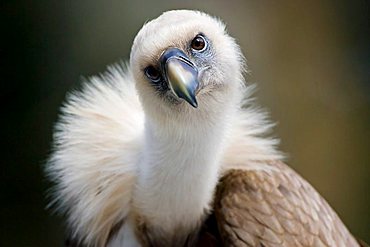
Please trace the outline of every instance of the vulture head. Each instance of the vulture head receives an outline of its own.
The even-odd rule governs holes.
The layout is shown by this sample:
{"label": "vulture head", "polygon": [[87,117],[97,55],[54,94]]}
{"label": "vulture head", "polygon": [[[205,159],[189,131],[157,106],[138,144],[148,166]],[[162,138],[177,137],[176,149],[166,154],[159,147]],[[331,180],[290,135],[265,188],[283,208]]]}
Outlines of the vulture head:
{"label": "vulture head", "polygon": [[137,88],[145,113],[155,118],[166,118],[172,120],[187,118],[204,111],[210,112],[225,109],[225,105],[229,105],[235,102],[236,93],[242,79],[241,72],[243,65],[243,59],[239,48],[233,39],[226,33],[224,24],[218,20],[204,13],[184,10],[166,12],[156,19],[149,22],[140,30],[135,39],[132,47],[130,61],[131,69],[135,79]]}

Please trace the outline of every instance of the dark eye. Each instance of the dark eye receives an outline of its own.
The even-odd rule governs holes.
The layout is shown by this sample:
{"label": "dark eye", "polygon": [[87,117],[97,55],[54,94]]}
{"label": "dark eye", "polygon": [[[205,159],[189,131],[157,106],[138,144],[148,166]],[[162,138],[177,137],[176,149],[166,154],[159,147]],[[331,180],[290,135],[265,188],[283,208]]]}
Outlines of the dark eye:
{"label": "dark eye", "polygon": [[158,82],[160,79],[160,73],[157,69],[152,66],[147,66],[149,67],[145,68],[145,74],[150,80],[154,82]]}
{"label": "dark eye", "polygon": [[199,51],[204,50],[206,46],[206,42],[204,38],[204,37],[200,36],[202,35],[198,35],[192,40],[191,44],[191,48],[194,50]]}

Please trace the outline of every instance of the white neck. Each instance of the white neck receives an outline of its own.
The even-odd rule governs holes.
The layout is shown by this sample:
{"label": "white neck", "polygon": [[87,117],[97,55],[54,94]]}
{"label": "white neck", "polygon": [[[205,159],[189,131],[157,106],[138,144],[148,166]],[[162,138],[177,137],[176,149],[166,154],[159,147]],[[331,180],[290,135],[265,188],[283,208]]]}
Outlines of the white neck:
{"label": "white neck", "polygon": [[210,204],[217,181],[220,167],[219,161],[227,128],[228,117],[224,113],[228,111],[227,106],[223,106],[224,109],[219,109],[211,114],[203,112],[203,116],[207,114],[207,121],[198,114],[202,114],[202,109],[194,109],[191,119],[184,119],[180,126],[172,122],[159,124],[151,119],[146,119],[145,136],[145,145],[139,167],[137,188],[134,197],[134,205],[150,224],[156,225],[156,222],[165,231],[180,227],[193,227],[202,217]]}

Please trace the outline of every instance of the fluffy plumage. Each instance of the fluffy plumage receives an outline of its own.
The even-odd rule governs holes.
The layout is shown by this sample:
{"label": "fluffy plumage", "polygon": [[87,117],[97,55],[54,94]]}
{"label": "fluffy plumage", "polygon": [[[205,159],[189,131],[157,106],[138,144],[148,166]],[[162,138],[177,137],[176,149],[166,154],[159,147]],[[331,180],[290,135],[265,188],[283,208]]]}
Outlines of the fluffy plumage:
{"label": "fluffy plumage", "polygon": [[[121,64],[109,68],[107,73],[98,77],[92,77],[89,81],[84,83],[82,90],[68,95],[67,100],[62,109],[62,115],[56,127],[54,152],[48,163],[47,171],[51,179],[56,182],[55,193],[55,202],[60,212],[67,213],[69,224],[75,237],[83,238],[85,243],[94,243],[98,246],[105,242],[112,228],[124,220],[130,210],[131,196],[137,173],[137,164],[144,139],[144,114],[134,86],[134,82],[126,68]],[[239,167],[243,164],[257,166],[261,162],[267,160],[273,160],[281,157],[274,148],[278,141],[260,137],[268,131],[271,126],[266,124],[266,116],[252,106],[252,102],[247,99],[248,108],[239,109],[239,114],[235,114],[228,139],[229,143],[223,155],[222,167],[226,169]],[[249,97],[253,90],[253,86],[245,88],[245,95]]]}
{"label": "fluffy plumage", "polygon": [[[183,10],[166,12],[158,18],[144,25],[135,39],[131,53],[130,62],[127,67],[121,64],[109,67],[107,72],[84,83],[83,88],[68,95],[55,130],[53,153],[47,165],[47,175],[55,182],[53,203],[57,210],[67,216],[67,222],[73,239],[89,246],[176,246],[196,243],[198,230],[213,208],[212,202],[216,186],[221,175],[233,168],[263,173],[279,172],[279,166],[272,166],[270,161],[279,160],[283,157],[275,148],[277,140],[265,137],[272,125],[266,120],[266,115],[254,107],[251,97],[253,86],[246,86],[242,75],[244,60],[239,48],[233,39],[227,34],[223,23],[201,12]],[[171,92],[149,82],[143,71],[148,65],[157,64],[164,50],[174,46],[185,53],[199,72],[199,91],[197,95],[199,106],[196,110],[182,100],[175,97]],[[202,54],[189,51],[189,42],[200,33],[208,38],[210,48]],[[216,198],[215,204],[220,203],[221,198]]]}

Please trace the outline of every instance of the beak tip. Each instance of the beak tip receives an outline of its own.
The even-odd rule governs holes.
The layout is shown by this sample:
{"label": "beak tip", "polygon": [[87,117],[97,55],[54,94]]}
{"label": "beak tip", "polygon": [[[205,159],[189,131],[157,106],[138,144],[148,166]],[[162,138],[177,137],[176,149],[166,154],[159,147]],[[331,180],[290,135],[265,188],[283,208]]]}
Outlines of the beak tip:
{"label": "beak tip", "polygon": [[192,107],[197,108],[198,106],[198,104],[195,96],[194,95],[190,95],[190,97],[186,97],[184,98],[186,102],[187,101]]}
{"label": "beak tip", "polygon": [[196,98],[194,97],[189,97],[191,98],[185,97],[179,97],[181,98],[193,107],[196,108],[198,108],[198,104]]}
{"label": "beak tip", "polygon": [[194,108],[198,108],[198,104],[195,100],[195,102],[190,103]]}

